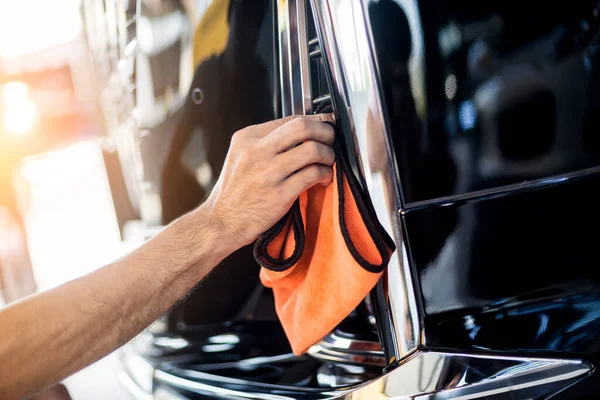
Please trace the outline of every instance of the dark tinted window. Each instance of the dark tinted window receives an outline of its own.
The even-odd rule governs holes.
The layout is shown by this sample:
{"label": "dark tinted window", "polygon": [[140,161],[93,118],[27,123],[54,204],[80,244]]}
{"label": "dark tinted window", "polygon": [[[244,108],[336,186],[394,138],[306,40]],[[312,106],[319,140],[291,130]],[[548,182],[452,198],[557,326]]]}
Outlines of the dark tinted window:
{"label": "dark tinted window", "polygon": [[444,0],[434,1],[381,0],[370,3],[369,11],[392,139],[397,156],[404,197],[407,203],[468,192],[536,179],[598,165],[600,161],[600,67],[598,6],[596,1],[551,2],[547,1],[470,1]]}

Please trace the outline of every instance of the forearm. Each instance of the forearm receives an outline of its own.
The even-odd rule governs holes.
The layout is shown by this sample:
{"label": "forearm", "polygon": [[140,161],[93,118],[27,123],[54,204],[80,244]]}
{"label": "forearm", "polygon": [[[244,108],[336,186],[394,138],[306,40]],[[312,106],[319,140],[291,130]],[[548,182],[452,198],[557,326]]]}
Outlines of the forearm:
{"label": "forearm", "polygon": [[81,278],[8,307],[0,313],[0,391],[2,399],[20,398],[61,380],[76,371],[100,359],[128,341],[166,311],[227,255],[227,251],[220,241],[220,232],[213,227],[205,211],[200,209],[175,222],[143,246],[122,259]]}
{"label": "forearm", "polygon": [[59,381],[74,372],[98,360],[128,341],[167,310],[231,252],[250,243],[280,220],[300,194],[316,184],[329,185],[333,178],[332,164],[336,161],[332,146],[335,136],[334,128],[320,122],[333,122],[332,115],[287,118],[248,127],[235,133],[222,171],[211,193],[201,208],[181,218],[140,248],[126,257],[93,273],[52,290],[15,303],[0,312],[0,399],[17,399],[25,397]]}

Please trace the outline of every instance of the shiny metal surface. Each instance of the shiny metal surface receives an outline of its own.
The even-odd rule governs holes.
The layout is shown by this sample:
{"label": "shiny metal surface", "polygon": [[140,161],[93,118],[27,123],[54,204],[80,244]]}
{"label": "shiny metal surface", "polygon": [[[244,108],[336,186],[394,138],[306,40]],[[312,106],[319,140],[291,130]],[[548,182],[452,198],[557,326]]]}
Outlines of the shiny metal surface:
{"label": "shiny metal surface", "polygon": [[311,347],[308,352],[313,357],[322,360],[339,362],[353,364],[378,366],[385,367],[387,364],[386,359],[379,342],[370,341],[340,336],[337,332],[332,332],[319,343]]}
{"label": "shiny metal surface", "polygon": [[507,185],[495,188],[480,190],[464,195],[451,196],[418,202],[415,202],[401,212],[404,213],[428,207],[441,207],[453,205],[458,205],[479,200],[486,200],[523,193],[535,190],[574,182],[589,177],[596,175],[600,175],[600,167],[592,167],[586,169],[534,180],[521,183]]}
{"label": "shiny metal surface", "polygon": [[283,400],[292,399],[326,399],[354,400],[391,399],[453,399],[506,398],[514,400],[540,398],[553,393],[581,378],[591,371],[592,366],[584,362],[567,360],[479,356],[474,355],[425,352],[414,355],[383,376],[361,385],[336,389],[323,389],[283,387],[276,385],[263,384],[199,373],[194,376],[183,377],[178,375],[177,370],[167,371],[159,370],[155,372],[155,385],[167,384],[172,388],[185,390],[191,394],[197,394],[234,399],[242,398]]}
{"label": "shiny metal surface", "polygon": [[310,86],[308,45],[306,27],[306,0],[286,0],[277,2],[279,44],[280,80],[281,90],[282,112],[283,116],[294,115],[306,115],[312,113],[312,100]]}
{"label": "shiny metal surface", "polygon": [[385,348],[388,364],[401,359],[415,350],[419,344],[420,326],[417,304],[398,212],[401,206],[400,191],[394,156],[383,116],[383,109],[366,15],[363,2],[351,2],[339,0],[314,0],[312,9],[320,26],[319,37],[322,52],[332,72],[334,102],[342,124],[344,133],[350,135],[357,153],[358,164],[379,219],[383,226],[395,240],[397,247],[381,284],[384,290],[378,291],[381,300],[375,302],[385,309],[380,310],[381,325],[391,328]]}

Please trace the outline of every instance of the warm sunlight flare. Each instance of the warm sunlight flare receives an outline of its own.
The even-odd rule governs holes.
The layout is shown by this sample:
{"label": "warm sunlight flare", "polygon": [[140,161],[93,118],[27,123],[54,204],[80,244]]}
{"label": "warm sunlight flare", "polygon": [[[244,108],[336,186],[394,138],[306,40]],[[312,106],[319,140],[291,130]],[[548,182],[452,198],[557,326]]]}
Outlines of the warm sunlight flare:
{"label": "warm sunlight flare", "polygon": [[10,82],[2,86],[1,93],[1,98],[2,104],[0,108],[3,110],[1,116],[2,130],[9,134],[20,135],[26,134],[32,127],[35,122],[37,114],[37,109],[35,104],[32,99],[28,96],[28,88],[24,83],[18,82]]}
{"label": "warm sunlight flare", "polygon": [[32,53],[59,44],[69,42],[78,34],[81,28],[78,6],[80,0],[60,0],[50,1],[42,0],[12,1],[0,0],[0,58],[12,58]]}

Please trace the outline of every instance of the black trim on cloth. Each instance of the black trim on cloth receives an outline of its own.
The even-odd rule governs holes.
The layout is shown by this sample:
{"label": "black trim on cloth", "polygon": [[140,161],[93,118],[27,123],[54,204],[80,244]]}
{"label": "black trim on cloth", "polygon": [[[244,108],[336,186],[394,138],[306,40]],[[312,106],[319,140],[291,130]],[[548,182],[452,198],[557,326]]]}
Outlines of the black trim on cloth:
{"label": "black trim on cloth", "polygon": [[[270,270],[277,272],[283,272],[290,268],[298,262],[304,250],[305,240],[304,225],[301,214],[298,198],[294,203],[289,211],[270,229],[258,238],[255,244],[253,253],[256,261],[262,266]],[[276,236],[280,234],[286,225],[290,218],[294,232],[295,248],[292,255],[286,259],[281,259],[273,258],[268,252],[268,246]]]}
{"label": "black trim on cloth", "polygon": [[[381,225],[375,216],[375,212],[370,201],[365,194],[356,178],[353,174],[346,159],[341,155],[345,153],[340,142],[336,140],[334,144],[334,148],[336,155],[336,172],[338,189],[339,207],[339,218],[342,235],[351,254],[357,263],[366,270],[370,272],[377,273],[381,272],[388,264],[392,253],[395,251],[395,244]],[[357,249],[349,234],[344,213],[345,208],[344,177],[345,177],[364,224],[379,253],[382,260],[381,264],[373,264],[364,259]]]}
{"label": "black trim on cloth", "polygon": [[[341,136],[335,124],[325,121],[337,131],[333,147],[336,157],[336,182],[338,190],[339,212],[340,229],[347,247],[352,256],[359,265],[366,270],[373,273],[378,273],[383,271],[389,262],[391,255],[396,249],[394,242],[378,221],[373,207],[368,197],[364,192],[352,171],[346,158]],[[274,272],[283,272],[294,266],[299,260],[304,250],[305,240],[304,224],[302,220],[299,199],[294,204],[287,214],[270,229],[258,238],[255,244],[254,251],[255,260],[263,267]],[[345,219],[344,177],[345,177],[363,222],[373,241],[382,260],[381,264],[372,264],[362,257],[351,239]],[[295,248],[291,257],[284,259],[274,259],[268,252],[268,246],[276,236],[280,234],[290,219],[294,230]],[[330,103],[321,103],[314,114],[328,112],[332,109]]]}

